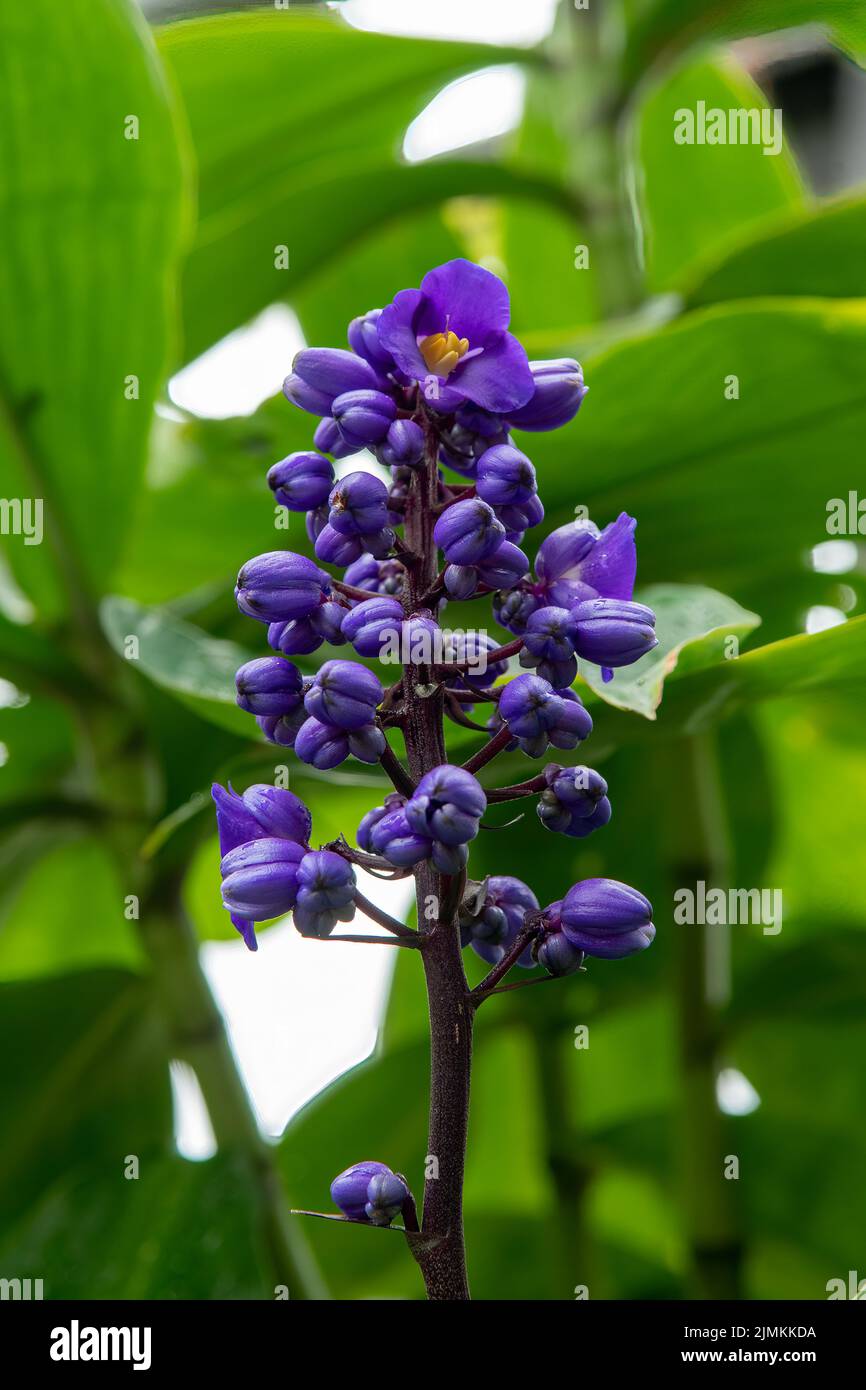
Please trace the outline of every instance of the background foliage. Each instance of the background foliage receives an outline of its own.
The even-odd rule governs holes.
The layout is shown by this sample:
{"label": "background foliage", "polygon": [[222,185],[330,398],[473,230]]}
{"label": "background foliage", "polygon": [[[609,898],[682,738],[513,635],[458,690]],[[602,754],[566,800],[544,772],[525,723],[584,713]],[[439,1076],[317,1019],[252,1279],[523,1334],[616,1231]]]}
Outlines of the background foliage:
{"label": "background foliage", "polygon": [[[865,1139],[862,1098],[866,953],[863,553],[844,577],[813,570],[808,554],[825,537],[826,502],[864,484],[866,333],[863,194],[817,198],[790,148],[771,160],[756,147],[674,146],[674,109],[765,104],[737,40],[814,22],[855,62],[866,52],[866,20],[852,0],[622,0],[622,29],[564,3],[550,42],[528,51],[354,31],[335,14],[305,7],[181,19],[151,33],[130,0],[0,1],[0,494],[45,499],[45,543],[1,536],[0,1017],[3,1050],[0,1274],[44,1276],[52,1296],[257,1297],[285,1278],[296,1292],[418,1297],[419,1277],[398,1236],[287,1221],[286,1205],[320,1207],[329,1176],[370,1153],[419,1181],[424,1159],[427,1064],[423,988],[416,961],[399,959],[378,1053],[303,1110],[274,1149],[263,1144],[198,962],[197,940],[225,933],[205,791],[212,778],[272,776],[272,760],[233,705],[231,677],[249,636],[232,608],[231,580],[244,558],[274,545],[263,468],[309,439],[309,420],[274,400],[247,417],[218,421],[156,411],[171,373],[278,299],[292,305],[309,342],[343,342],[346,322],[453,254],[482,255],[506,274],[518,330],[533,356],[580,355],[592,392],[577,421],[556,435],[525,438],[553,525],[584,503],[601,525],[625,508],[639,518],[639,580],[659,614],[660,652],[608,689],[586,691],[597,724],[590,751],[612,787],[614,822],[580,848],[534,825],[483,839],[474,864],[521,873],[547,902],[577,877],[606,873],[636,883],[657,905],[658,940],[649,954],[546,990],[498,999],[481,1016],[466,1198],[470,1276],[478,1297],[568,1298],[581,1282],[597,1297],[816,1297],[862,1259]],[[528,79],[523,124],[501,141],[410,165],[399,153],[407,125],[446,82],[496,63],[519,64]],[[786,915],[779,936],[734,928],[729,962],[710,933],[673,927],[671,902],[684,870],[715,883],[782,888]],[[196,1069],[220,1148],[216,1159],[192,1165],[174,1152],[168,1058]],[[761,1101],[750,1114],[723,1114],[716,1102],[717,1075],[737,1069]],[[322,828],[335,820],[333,788],[298,768],[293,782]],[[846,622],[805,636],[804,613],[818,604],[844,610]],[[376,792],[345,785],[338,810],[350,827]],[[724,1154],[740,1156],[740,1182],[721,1180]],[[128,1154],[140,1157],[141,1180],[120,1181]],[[140,661],[123,661],[127,634],[140,636]],[[590,1024],[590,1050],[574,1050],[574,1028]],[[739,635],[745,654],[724,660],[728,633]],[[579,243],[591,247],[590,269],[574,269]],[[273,268],[279,244],[290,248],[290,270]],[[740,399],[724,398],[727,375],[739,377]]]}

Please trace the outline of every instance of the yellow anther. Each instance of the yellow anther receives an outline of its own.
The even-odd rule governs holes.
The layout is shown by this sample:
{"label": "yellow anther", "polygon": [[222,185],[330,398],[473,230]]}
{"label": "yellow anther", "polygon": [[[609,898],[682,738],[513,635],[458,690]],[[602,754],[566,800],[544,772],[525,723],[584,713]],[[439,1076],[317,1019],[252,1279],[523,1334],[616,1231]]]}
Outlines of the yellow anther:
{"label": "yellow anther", "polygon": [[467,338],[459,339],[451,329],[446,331],[430,335],[421,341],[419,348],[429,371],[441,377],[447,377],[469,349],[469,342]]}

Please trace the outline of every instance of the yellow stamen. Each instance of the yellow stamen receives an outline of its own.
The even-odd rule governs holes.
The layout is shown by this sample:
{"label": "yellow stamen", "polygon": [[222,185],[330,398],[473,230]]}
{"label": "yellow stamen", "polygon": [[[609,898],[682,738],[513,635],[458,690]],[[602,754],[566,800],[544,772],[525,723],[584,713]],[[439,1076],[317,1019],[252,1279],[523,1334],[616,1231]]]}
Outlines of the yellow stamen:
{"label": "yellow stamen", "polygon": [[467,338],[459,339],[453,331],[446,329],[446,331],[430,335],[422,340],[419,345],[424,361],[430,372],[444,378],[448,376],[469,349],[469,342]]}

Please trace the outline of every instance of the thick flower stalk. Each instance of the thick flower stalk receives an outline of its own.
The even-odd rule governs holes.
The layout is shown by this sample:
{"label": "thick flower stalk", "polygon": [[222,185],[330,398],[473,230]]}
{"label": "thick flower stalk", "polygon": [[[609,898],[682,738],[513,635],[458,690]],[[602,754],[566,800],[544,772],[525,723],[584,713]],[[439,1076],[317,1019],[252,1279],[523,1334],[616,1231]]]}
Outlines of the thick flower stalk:
{"label": "thick flower stalk", "polygon": [[[256,950],[255,924],[291,911],[300,933],[323,940],[379,941],[418,951],[427,979],[431,1033],[431,1082],[428,1166],[420,1228],[408,1182],[380,1161],[362,1160],[333,1180],[331,1195],[346,1220],[375,1226],[401,1219],[431,1299],[469,1298],[461,1213],[474,1013],[494,993],[581,970],[587,956],[611,960],[643,950],[653,940],[652,907],[639,891],[610,879],[564,884],[562,898],[542,909],[532,887],[507,874],[470,878],[471,846],[484,829],[488,803],[533,796],[543,828],[580,839],[605,826],[613,814],[606,781],[592,768],[551,762],[523,782],[497,787],[486,770],[507,749],[538,760],[550,749],[574,751],[592,734],[592,717],[573,687],[581,663],[595,663],[607,679],[655,646],[653,613],[634,599],[635,521],[623,513],[601,530],[590,521],[570,522],[536,543],[544,513],[535,467],[510,434],[555,429],[574,419],[587,391],[576,361],[531,362],[509,329],[509,295],[497,276],[463,259],[430,270],[419,288],[399,291],[391,304],[351,320],[347,348],[302,350],[283,388],[289,402],[317,417],[310,450],[294,453],[272,466],[267,480],[279,505],[304,514],[311,555],[276,550],[250,559],[237,578],[240,611],[265,625],[272,654],[247,662],[237,674],[237,699],[267,738],[318,769],[332,769],[348,758],[380,764],[394,788],[364,816],[354,835],[314,848],[310,813],[291,792],[260,785],[238,794],[215,786],[224,904],[249,948]],[[392,919],[359,894],[354,865],[390,878],[415,877],[418,930]],[[449,600],[489,602],[501,633],[447,631],[442,620]],[[444,722],[479,731],[478,747],[461,763],[447,755]],[[334,933],[359,912],[387,929],[389,937]],[[307,676],[291,658],[307,657],[325,644],[341,650]],[[470,949],[491,968],[470,990],[462,952]],[[361,449],[372,452],[381,470],[365,467]],[[525,972],[518,981],[502,983],[514,966]]]}

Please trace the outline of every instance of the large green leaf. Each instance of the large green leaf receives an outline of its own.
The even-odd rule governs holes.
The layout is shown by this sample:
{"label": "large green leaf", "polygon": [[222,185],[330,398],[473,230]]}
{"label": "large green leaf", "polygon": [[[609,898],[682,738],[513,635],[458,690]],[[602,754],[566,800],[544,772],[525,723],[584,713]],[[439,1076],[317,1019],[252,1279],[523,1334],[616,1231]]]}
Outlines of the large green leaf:
{"label": "large green leaf", "polygon": [[[291,514],[288,530],[274,531],[274,500],[264,479],[269,466],[290,452],[311,447],[313,419],[287,403],[282,395],[265,403],[253,416],[219,420],[160,421],[155,432],[155,445],[117,581],[117,590],[147,604],[161,603],[209,585],[228,596],[241,565],[253,555],[273,549],[276,539],[297,550],[308,546],[303,515]],[[171,565],[156,563],[162,554],[171,554]]]}
{"label": "large green leaf", "polygon": [[[501,244],[500,251],[512,301],[512,326],[532,356],[552,355],[551,344],[567,340],[575,325],[590,324],[598,318],[600,292],[597,266],[577,204],[556,208],[525,200],[505,199],[502,203],[498,226]],[[522,121],[511,142],[510,158],[514,169],[545,170],[550,178],[567,188],[573,156],[562,130],[571,112],[563,111],[561,85],[544,72],[529,73]],[[584,264],[582,247],[587,247],[589,265]]]}
{"label": "large green leaf", "polygon": [[0,1040],[4,1057],[15,1058],[15,1065],[5,1068],[0,1103],[5,1140],[0,1166],[0,1204],[5,1215],[21,1213],[52,1182],[84,1162],[92,1162],[104,1180],[122,1185],[125,1156],[167,1152],[171,1134],[171,1109],[165,1036],[148,984],[134,975],[118,970],[96,970],[34,981],[0,984]]}
{"label": "large green leaf", "polygon": [[723,62],[700,61],[678,70],[663,85],[650,90],[637,115],[637,155],[641,174],[639,184],[649,288],[658,291],[679,288],[695,263],[703,260],[728,239],[769,214],[799,203],[801,196],[801,183],[787,147],[772,158],[760,144],[678,144],[675,139],[678,111],[695,111],[699,100],[708,108],[769,110],[760,90],[730,59]]}
{"label": "large green leaf", "polygon": [[699,586],[679,585],[655,585],[637,592],[635,598],[655,611],[658,646],[632,665],[615,671],[613,680],[604,682],[599,667],[580,662],[580,672],[591,688],[608,703],[620,709],[634,711],[654,720],[666,679],[676,668],[682,673],[713,665],[726,658],[727,653],[739,655],[739,642],[759,625],[760,619],[723,594]]}
{"label": "large green leaf", "polygon": [[862,250],[866,236],[866,199],[861,194],[770,217],[715,259],[711,266],[694,269],[691,287],[687,289],[687,302],[692,307],[734,299],[774,295],[853,298],[866,296],[866,271]]}
{"label": "large green leaf", "polygon": [[[753,703],[800,693],[846,689],[856,695],[866,687],[866,617],[861,617],[818,634],[793,637],[753,649],[740,657],[672,679],[668,684],[657,725],[662,734],[674,735],[698,733]],[[604,744],[611,733],[617,742],[630,742],[641,737],[640,723],[617,711],[602,710],[595,704],[591,705],[599,744]]]}
{"label": "large green leaf", "polygon": [[0,979],[22,979],[99,965],[141,966],[144,961],[133,924],[124,918],[124,890],[106,846],[93,836],[57,837],[50,824],[41,827],[42,852],[16,892],[11,892],[7,876],[0,920]]}
{"label": "large green leaf", "polygon": [[[613,348],[584,363],[590,394],[574,422],[556,434],[521,436],[523,446],[536,465],[550,525],[567,521],[576,504],[584,504],[601,525],[625,510],[638,518],[639,574],[643,582],[676,580],[707,584],[742,601],[759,580],[799,572],[806,550],[826,537],[827,503],[833,497],[846,498],[859,464],[866,421],[866,311],[861,301],[778,300],[740,302],[691,313],[670,327]],[[739,399],[726,398],[738,384]],[[809,389],[793,390],[798,381]]]}
{"label": "large green leaf", "polygon": [[[178,618],[167,609],[145,607],[130,599],[112,596],[103,601],[101,610],[104,629],[115,650],[159,686],[170,691],[204,717],[234,732],[253,736],[255,729],[254,721],[237,707],[234,677],[236,670],[253,655],[233,642],[213,638],[199,628]],[[129,656],[135,650],[129,640],[137,641],[137,655]]]}
{"label": "large green leaf", "polygon": [[727,40],[807,24],[815,24],[834,31],[840,42],[855,53],[866,49],[866,22],[859,0],[725,0],[709,5],[703,0],[647,0],[635,15],[628,34],[623,65],[626,83],[632,86],[649,66],[658,61],[667,62],[691,46],[715,39]]}
{"label": "large green leaf", "polygon": [[[159,44],[183,95],[199,166],[200,220],[184,283],[185,350],[192,357],[273,300],[290,296],[328,259],[397,216],[459,194],[517,193],[560,200],[556,183],[494,165],[456,160],[433,161],[412,167],[398,163],[399,144],[409,122],[441,84],[466,71],[489,65],[492,50],[478,45],[416,41],[361,32],[330,16],[290,13],[214,17],[165,28]],[[288,248],[289,269],[276,268],[275,249]],[[494,54],[500,62],[529,56],[502,49]]]}
{"label": "large green leaf", "polygon": [[247,1168],[235,1156],[219,1156],[205,1163],[191,1163],[175,1157],[141,1153],[138,1176],[126,1178],[122,1149],[110,1171],[88,1164],[65,1173],[41,1195],[37,1205],[7,1233],[0,1248],[3,1269],[44,1271],[44,1297],[55,1299],[273,1299],[274,1290],[263,1275],[263,1252],[256,1234],[257,1211]]}
{"label": "large green leaf", "polygon": [[[22,588],[46,611],[63,609],[77,591],[101,590],[119,553],[144,459],[154,400],[161,385],[168,347],[172,282],[180,238],[182,173],[171,105],[146,27],[131,0],[73,0],[59,8],[48,0],[35,0],[24,6],[4,4],[0,18],[0,337],[0,491],[6,497],[44,499],[45,542],[27,547],[19,535],[3,543]],[[60,567],[59,581],[48,563],[52,552]]]}

